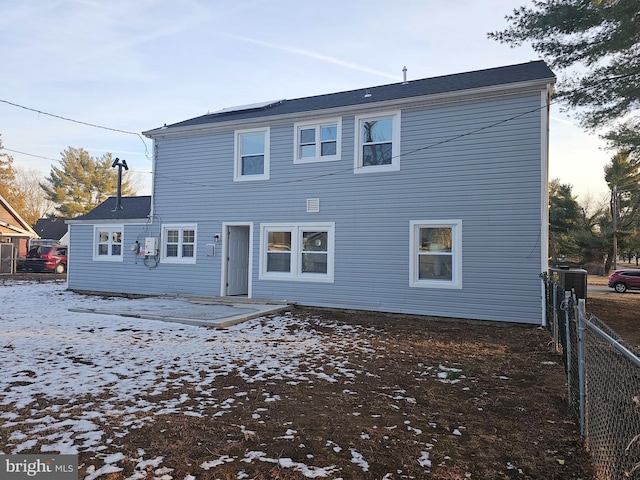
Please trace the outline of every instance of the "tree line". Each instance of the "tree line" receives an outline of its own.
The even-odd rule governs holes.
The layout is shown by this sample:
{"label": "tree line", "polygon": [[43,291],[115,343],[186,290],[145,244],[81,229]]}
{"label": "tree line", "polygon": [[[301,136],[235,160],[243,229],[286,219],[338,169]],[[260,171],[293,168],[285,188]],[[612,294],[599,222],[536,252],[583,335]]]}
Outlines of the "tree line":
{"label": "tree line", "polygon": [[549,200],[549,254],[552,262],[561,262],[566,261],[588,267],[595,273],[607,274],[615,264],[617,258],[622,257],[630,261],[635,260],[638,265],[640,256],[640,166],[626,152],[618,152],[604,168],[604,176],[610,191],[609,197],[598,204],[589,199],[581,204],[573,194],[571,185],[562,183],[557,179],[550,181]]}

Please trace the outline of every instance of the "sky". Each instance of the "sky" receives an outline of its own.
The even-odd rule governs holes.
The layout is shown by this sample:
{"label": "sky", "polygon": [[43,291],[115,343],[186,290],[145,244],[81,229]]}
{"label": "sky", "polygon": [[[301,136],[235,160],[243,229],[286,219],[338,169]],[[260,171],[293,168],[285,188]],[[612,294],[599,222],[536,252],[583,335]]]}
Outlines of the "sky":
{"label": "sky", "polygon": [[[453,3],[433,0],[325,0],[316,3],[297,0],[109,0],[24,0],[0,0],[0,133],[5,152],[13,157],[15,165],[49,174],[67,147],[83,148],[97,158],[108,152],[126,161],[139,180],[139,194],[151,194],[151,143],[141,132],[229,107],[279,99],[291,99],[400,82],[404,65],[410,80],[521,63],[540,59],[529,45],[514,48],[487,38],[487,32],[507,28],[505,17],[517,6],[530,4],[529,0],[457,0]],[[606,197],[603,168],[613,154],[596,134],[586,132],[558,105],[551,106],[550,177],[572,185],[579,201]]]}

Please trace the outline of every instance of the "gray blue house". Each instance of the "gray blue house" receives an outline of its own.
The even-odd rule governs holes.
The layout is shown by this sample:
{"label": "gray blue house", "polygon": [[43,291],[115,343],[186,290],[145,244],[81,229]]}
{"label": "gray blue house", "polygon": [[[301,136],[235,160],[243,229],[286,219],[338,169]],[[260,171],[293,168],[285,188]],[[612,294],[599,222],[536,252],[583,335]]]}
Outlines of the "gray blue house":
{"label": "gray blue house", "polygon": [[153,196],[124,198],[119,210],[113,197],[87,215],[70,221],[69,289],[139,294],[180,294],[216,297],[245,296],[251,299],[288,300],[303,305],[538,324],[544,323],[543,292],[539,274],[547,269],[547,189],[549,102],[555,76],[541,61],[290,100],[280,100],[232,108],[144,132],[154,142]]}

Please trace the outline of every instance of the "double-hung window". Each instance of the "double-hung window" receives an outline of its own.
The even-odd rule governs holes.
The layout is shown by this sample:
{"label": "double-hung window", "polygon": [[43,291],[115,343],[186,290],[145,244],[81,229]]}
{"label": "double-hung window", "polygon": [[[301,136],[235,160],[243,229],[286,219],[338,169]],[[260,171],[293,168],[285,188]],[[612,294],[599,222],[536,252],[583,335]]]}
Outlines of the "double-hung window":
{"label": "double-hung window", "polygon": [[94,252],[93,259],[101,261],[122,261],[123,257],[122,245],[123,241],[123,225],[101,225],[94,228]]}
{"label": "double-hung window", "polygon": [[161,261],[167,263],[196,263],[196,237],[197,231],[195,225],[163,225],[162,230],[162,248]]}
{"label": "double-hung window", "polygon": [[400,129],[401,119],[400,110],[372,115],[360,115],[355,117],[355,130],[357,135],[354,171],[358,173],[389,171],[396,171],[400,169]]}
{"label": "double-hung window", "polygon": [[261,229],[261,259],[260,278],[265,279],[306,281],[319,282],[333,282],[334,234],[334,223],[308,224],[262,224]]}
{"label": "double-hung window", "polygon": [[295,150],[294,163],[306,163],[341,160],[341,137],[342,123],[341,118],[310,122],[298,123],[294,125],[295,138],[294,140]]}
{"label": "double-hung window", "polygon": [[436,221],[410,221],[410,286],[414,287],[435,288],[462,288],[462,220],[438,220]]}
{"label": "double-hung window", "polygon": [[262,129],[241,130],[235,132],[235,152],[234,181],[269,180],[270,146],[270,128],[260,128]]}

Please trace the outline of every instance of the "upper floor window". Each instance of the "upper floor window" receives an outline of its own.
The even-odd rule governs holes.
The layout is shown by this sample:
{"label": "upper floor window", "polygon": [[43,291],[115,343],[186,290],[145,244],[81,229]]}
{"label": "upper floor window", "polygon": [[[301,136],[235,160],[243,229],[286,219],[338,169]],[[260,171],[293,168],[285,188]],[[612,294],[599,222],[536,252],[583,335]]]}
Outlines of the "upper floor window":
{"label": "upper floor window", "polygon": [[341,119],[328,119],[323,121],[298,123],[294,124],[295,138],[294,142],[295,150],[294,163],[305,163],[340,160],[341,154],[341,131],[342,123]]}
{"label": "upper floor window", "polygon": [[234,181],[255,180],[265,180],[269,179],[270,128],[262,128],[260,129],[243,130],[235,132],[235,152]]}
{"label": "upper floor window", "polygon": [[166,263],[196,263],[196,225],[163,225],[162,232],[162,239],[163,239],[161,260]]}
{"label": "upper floor window", "polygon": [[101,225],[94,228],[94,251],[93,260],[122,261],[123,225]]}
{"label": "upper floor window", "polygon": [[355,173],[387,171],[396,171],[400,169],[400,110],[391,112],[386,112],[376,115],[360,115],[355,118],[355,129],[357,137],[355,144]]}

